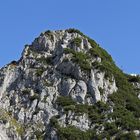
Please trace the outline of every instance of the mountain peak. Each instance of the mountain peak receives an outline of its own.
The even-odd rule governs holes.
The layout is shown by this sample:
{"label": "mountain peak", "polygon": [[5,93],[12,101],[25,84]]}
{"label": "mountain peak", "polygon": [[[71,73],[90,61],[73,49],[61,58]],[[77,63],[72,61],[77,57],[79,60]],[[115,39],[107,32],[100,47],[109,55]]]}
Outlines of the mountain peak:
{"label": "mountain peak", "polygon": [[139,91],[140,89],[140,78],[135,76],[125,74],[117,67],[109,54],[94,41],[76,29],[66,29],[68,30],[47,31],[40,34],[40,36],[35,39],[31,45],[26,45],[21,58],[19,61],[13,61],[8,65],[0,70],[0,107],[1,111],[0,118],[1,130],[0,135],[3,140],[9,140],[34,139],[57,140],[62,139],[69,140],[73,139],[77,140],[81,139],[85,140],[114,138],[119,139],[123,137],[128,137],[133,138],[139,137],[140,133],[139,129],[140,127],[140,109]]}
{"label": "mountain peak", "polygon": [[49,30],[40,34],[40,36],[36,38],[33,42],[31,46],[41,49],[42,48],[43,50],[43,48],[47,50],[51,49],[52,50],[56,49],[54,48],[56,44],[58,47],[58,45],[63,47],[64,48],[69,47],[70,43],[72,43],[78,46],[79,47],[83,47],[85,44],[88,45],[85,47],[88,47],[89,44],[87,44],[87,40],[88,40],[86,36],[78,30],[74,29],[66,29],[68,30],[63,30],[51,31]]}

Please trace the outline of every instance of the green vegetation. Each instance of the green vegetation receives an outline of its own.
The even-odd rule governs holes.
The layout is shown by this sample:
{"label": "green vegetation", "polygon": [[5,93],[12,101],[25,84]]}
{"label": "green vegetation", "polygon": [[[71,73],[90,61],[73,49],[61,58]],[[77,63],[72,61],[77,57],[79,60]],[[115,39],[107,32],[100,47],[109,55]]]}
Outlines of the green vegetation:
{"label": "green vegetation", "polygon": [[60,126],[57,120],[59,118],[56,116],[52,117],[50,120],[50,124],[51,126],[56,128],[57,130],[57,132],[59,139],[64,140],[91,140],[93,137],[95,133],[94,131],[90,131],[90,130],[85,132],[80,130],[80,129],[77,128],[73,126],[70,126],[70,125],[64,128],[65,127],[60,127]]}
{"label": "green vegetation", "polygon": [[90,60],[87,54],[86,54],[82,52],[76,52],[73,50],[69,48],[65,48],[67,49],[64,49],[64,51],[66,54],[71,53],[73,54],[72,61],[78,64],[81,68],[82,69],[86,71],[92,70],[91,69]]}
{"label": "green vegetation", "polygon": [[104,93],[104,89],[100,87],[99,90],[101,95],[105,94]]}
{"label": "green vegetation", "polygon": [[129,82],[138,82],[139,84],[140,80],[140,76],[136,76],[128,75],[126,73],[127,78]]}
{"label": "green vegetation", "polygon": [[137,97],[135,93],[134,89],[130,83],[128,82],[139,82],[140,78],[138,77],[131,76],[127,76],[117,67],[109,54],[103,49],[96,45],[95,46],[95,42],[90,39],[90,43],[93,44],[92,47],[92,49],[90,49],[90,54],[94,56],[99,56],[102,60],[102,62],[100,63],[94,63],[93,66],[98,69],[105,72],[105,77],[111,78],[112,76],[112,74],[115,78],[118,89],[117,93],[112,94],[110,97],[110,98],[115,104],[113,115],[116,122],[116,126],[122,127],[126,127],[124,128],[129,130],[134,129],[140,129],[140,121],[137,119],[140,118],[140,101]]}
{"label": "green vegetation", "polygon": [[71,28],[67,30],[65,30],[69,33],[77,33],[86,38],[87,38],[90,43],[93,47],[99,46],[96,42],[87,36],[85,35],[80,31],[76,29],[72,28]]}
{"label": "green vegetation", "polygon": [[86,132],[82,131],[79,129],[73,126],[68,126],[65,128],[59,128],[58,131],[58,136],[60,140],[91,140],[94,136],[95,132],[94,134],[94,131],[88,131]]}
{"label": "green vegetation", "polygon": [[61,96],[57,98],[56,102],[57,104],[62,106],[63,107],[67,106],[74,105],[77,103],[70,98],[70,97]]}
{"label": "green vegetation", "polygon": [[52,40],[53,42],[54,38],[52,32],[49,30],[45,32],[45,35],[49,37],[51,41]]}
{"label": "green vegetation", "polygon": [[10,118],[10,125],[16,128],[17,133],[21,136],[24,134],[24,130],[25,131],[23,126],[18,122],[17,121],[15,118]]}
{"label": "green vegetation", "polygon": [[38,140],[44,140],[45,138],[45,134],[46,132],[44,130],[44,124],[40,121],[39,121],[34,124],[34,125],[36,129],[35,130],[34,135],[36,135],[37,139]]}
{"label": "green vegetation", "polygon": [[128,110],[123,108],[119,108],[118,110],[118,108],[113,111],[115,112],[111,114],[111,115],[113,119],[117,118],[115,122],[115,124],[123,129],[131,131],[129,130],[135,130],[140,129],[140,124],[139,120],[135,118],[132,112],[128,111]]}
{"label": "green vegetation", "polygon": [[44,71],[44,69],[42,68],[40,68],[36,70],[36,75],[37,77],[41,77]]}
{"label": "green vegetation", "polygon": [[111,136],[116,135],[114,134],[118,133],[119,130],[118,129],[116,126],[117,125],[113,122],[111,123],[105,123],[104,127],[105,125],[105,130],[103,130]]}
{"label": "green vegetation", "polygon": [[44,132],[37,130],[33,133],[36,135],[37,139],[38,140],[44,140],[44,134],[45,136]]}
{"label": "green vegetation", "polygon": [[124,133],[119,133],[116,138],[116,140],[137,140],[137,138],[133,132],[129,132],[131,133],[122,134]]}
{"label": "green vegetation", "polygon": [[16,61],[12,61],[10,64],[14,66],[15,66],[19,63]]}
{"label": "green vegetation", "polygon": [[75,112],[76,115],[81,115],[85,113],[88,114],[88,115],[90,119],[93,123],[101,123],[105,117],[104,114],[101,114],[109,109],[109,106],[106,104],[100,101],[101,102],[98,102],[94,105],[90,106],[85,104],[86,105],[82,104],[78,104],[69,97],[60,96],[60,98],[59,96],[56,102],[59,106],[63,107],[66,114],[69,110],[70,110],[74,112]]}
{"label": "green vegetation", "polygon": [[[76,52],[73,50],[69,48],[64,49],[64,53],[67,54],[71,53],[72,55],[72,61],[79,65],[83,71],[84,70],[89,71],[93,67],[100,70],[100,71],[105,72],[105,78],[108,79],[112,79],[112,76],[114,76],[118,90],[117,92],[110,95],[109,99],[114,103],[113,108],[114,108],[114,112],[107,115],[106,117],[104,112],[108,111],[109,108],[107,104],[100,102],[92,106],[78,104],[68,97],[60,97],[56,100],[58,105],[63,107],[66,114],[70,109],[78,115],[80,115],[84,113],[87,113],[93,124],[99,124],[97,125],[103,124],[105,128],[104,132],[99,136],[95,139],[102,139],[105,137],[109,139],[109,138],[115,134],[117,134],[117,140],[121,140],[130,139],[135,140],[136,138],[134,134],[131,131],[138,129],[139,131],[140,127],[140,101],[137,97],[135,93],[135,90],[131,84],[133,82],[140,82],[140,77],[138,76],[131,76],[123,73],[123,71],[118,68],[115,64],[111,56],[93,40],[86,36],[78,30],[74,29],[68,29],[67,32],[70,33],[77,33],[81,35],[82,36],[87,38],[92,47],[87,53],[80,52]],[[81,131],[76,128],[70,126],[66,128],[59,128],[58,132],[60,135],[60,139],[65,139],[66,140],[70,138],[71,139],[82,139],[81,135],[86,135],[86,140],[91,138],[90,136],[94,133],[90,133],[90,135],[87,135],[87,133],[81,133]],[[90,62],[90,58],[100,57],[101,59],[101,63],[95,61],[91,66]],[[79,38],[75,38],[72,43],[76,44],[77,47],[79,47],[81,43],[81,39]],[[118,129],[118,128],[129,131],[130,133],[126,134],[121,134]],[[109,119],[113,119],[115,121],[111,123],[104,123],[105,117]],[[58,125],[57,120],[58,119],[54,119],[52,122],[53,124]],[[100,90],[103,95],[103,91],[101,88]],[[94,137],[95,138],[95,134]],[[83,137],[84,140],[84,136]]]}
{"label": "green vegetation", "polygon": [[133,87],[128,83],[127,79],[123,73],[118,73],[114,75],[117,83],[117,87],[119,87],[118,91],[110,96],[110,98],[113,102],[115,104],[114,108],[114,112],[111,114],[113,118],[114,119],[117,126],[122,128],[124,129],[131,130],[140,129],[140,120],[137,118],[140,118],[140,101],[135,94],[134,91]]}
{"label": "green vegetation", "polygon": [[43,57],[35,59],[40,63],[43,63],[45,65],[52,65],[52,58],[50,57],[45,58],[47,57]]}
{"label": "green vegetation", "polygon": [[[100,62],[102,63],[96,62],[95,62],[91,65],[95,68],[100,70],[101,71],[105,72],[105,78],[111,79],[113,75],[114,76],[118,89],[117,93],[113,93],[109,98],[114,104],[114,112],[110,114],[109,114],[108,118],[113,118],[115,122],[112,124],[106,124],[105,129],[108,131],[105,131],[103,135],[112,135],[118,131],[117,128],[119,127],[124,130],[132,131],[133,130],[140,129],[140,119],[139,121],[140,115],[140,101],[137,97],[135,93],[135,89],[133,87],[130,83],[133,82],[140,82],[140,77],[138,76],[132,76],[124,74],[115,64],[111,57],[104,49],[100,48],[98,44],[93,40],[89,38],[88,39],[89,41],[92,46],[92,47],[89,52],[90,56],[96,57],[100,57],[102,61]],[[90,119],[93,120],[93,123],[97,122],[100,123],[103,119],[101,118],[105,117],[101,115],[101,112],[97,111],[96,110],[97,106],[95,107],[96,106],[89,108],[84,107],[84,113],[86,110],[88,113]],[[68,109],[72,109],[76,112],[76,107],[70,106],[66,108]],[[68,49],[67,48],[66,53],[70,53],[74,54],[73,50]],[[79,31],[72,29],[71,29],[67,32],[75,32],[79,33]],[[82,60],[78,57],[78,62]],[[103,93],[102,89],[100,89],[101,93]],[[84,35],[80,33],[83,37]],[[91,111],[87,111],[87,110],[89,110]]]}
{"label": "green vegetation", "polygon": [[44,80],[45,87],[46,85],[48,87],[53,86],[53,82],[46,80]]}
{"label": "green vegetation", "polygon": [[57,116],[53,116],[50,120],[50,123],[51,127],[59,128],[60,127],[58,123],[58,119],[57,121],[58,117]]}
{"label": "green vegetation", "polygon": [[92,47],[89,52],[92,54],[90,55],[97,56],[98,56],[104,60],[109,61],[112,63],[114,63],[114,61],[112,59],[111,55],[108,54],[107,51],[100,47],[99,44],[97,44],[94,40],[83,34],[83,33],[76,29],[67,29],[69,30],[65,30],[69,33],[77,33],[86,38],[87,38]]}
{"label": "green vegetation", "polygon": [[25,88],[22,92],[25,96],[26,94],[29,95],[30,94],[30,90]]}
{"label": "green vegetation", "polygon": [[65,127],[60,127],[60,126],[57,120],[58,118],[58,116],[55,117],[55,116],[51,118],[50,122],[51,126],[56,128],[57,130],[57,132],[59,139],[64,140],[90,140],[94,139],[101,140],[105,138],[110,139],[110,138],[112,135],[117,133],[118,131],[116,127],[117,126],[115,126],[112,124],[106,124],[105,128],[105,132],[98,135],[96,134],[96,130],[93,130],[91,129],[87,131],[82,131],[79,129],[73,126],[69,125],[68,126],[64,128]]}
{"label": "green vegetation", "polygon": [[111,56],[106,52],[107,51],[102,48],[98,46],[95,47],[91,48],[89,51],[89,53],[92,55],[90,56],[98,57],[96,56],[100,57],[103,61],[109,61],[110,63],[114,63]]}
{"label": "green vegetation", "polygon": [[34,95],[29,97],[30,100],[32,101],[36,99],[39,100],[40,97],[39,96],[36,92]]}
{"label": "green vegetation", "polygon": [[70,60],[68,58],[64,58],[63,61],[64,62],[68,62]]}
{"label": "green vegetation", "polygon": [[[102,62],[97,64],[96,62],[97,65],[95,65],[95,62],[93,66],[96,68],[102,70],[100,71],[105,71],[106,75],[106,77],[112,77],[112,74],[116,71],[120,71],[119,68],[117,68],[111,56],[111,55],[108,54],[107,51],[102,48],[93,40],[86,36],[78,30],[74,29],[70,29],[68,30],[67,31],[67,32],[72,33],[77,33],[81,35],[82,36],[87,38],[92,47],[89,51],[90,52],[86,54],[81,52],[75,52],[74,50],[67,48],[63,51],[67,54],[68,53],[72,53],[73,55],[74,60],[76,60],[76,61],[80,66],[82,68],[85,70],[89,70],[91,69],[90,62],[89,64],[90,59],[88,58],[93,57],[100,57],[102,60]],[[79,39],[77,39],[77,41],[78,42],[80,42]]]}
{"label": "green vegetation", "polygon": [[40,109],[37,107],[33,113],[33,115],[37,115],[39,113]]}
{"label": "green vegetation", "polygon": [[81,35],[81,36],[85,36],[82,32],[76,29],[72,28],[65,30],[69,33],[77,33]]}
{"label": "green vegetation", "polygon": [[75,52],[73,56],[73,59],[72,59],[75,63],[79,64],[80,67],[84,70],[91,70],[91,66],[90,66],[88,54],[87,56],[85,53],[81,52]]}
{"label": "green vegetation", "polygon": [[76,52],[72,49],[68,48],[64,48],[64,53],[66,54],[70,54],[68,53],[74,54]]}
{"label": "green vegetation", "polygon": [[80,47],[82,41],[81,38],[78,37],[76,38],[72,41],[72,44],[74,44],[78,47]]}
{"label": "green vegetation", "polygon": [[[93,47],[91,50],[90,48],[90,54],[93,55],[93,51],[94,53],[94,57],[95,55],[95,54],[100,57],[102,58],[102,62],[100,63],[95,61],[95,62],[91,65],[95,68],[100,70],[101,71],[105,72],[105,77],[107,78],[111,78],[114,73],[117,74],[115,73],[119,73],[121,72],[118,67],[117,68],[113,61],[110,55],[107,55],[107,52],[101,49],[97,49],[101,51],[97,52],[99,53],[94,52],[94,49]],[[82,69],[87,71],[91,70],[90,57],[89,55],[82,52],[76,52],[73,50],[69,48],[65,48],[67,49],[64,49],[64,51],[66,54],[71,53],[73,54],[72,61],[78,64]]]}
{"label": "green vegetation", "polygon": [[43,56],[41,58],[37,58],[36,60],[37,62],[47,66],[48,65],[52,65],[52,57],[47,57],[47,58]]}
{"label": "green vegetation", "polygon": [[[117,139],[123,140],[125,138],[124,136],[128,137],[128,139],[133,138],[135,138],[135,135],[132,135],[132,133],[124,134],[119,135],[122,130],[127,130],[131,132],[131,131],[135,130],[139,130],[140,128],[139,120],[134,117],[133,113],[129,111],[123,107],[118,108],[115,108],[113,113],[112,113],[107,116],[106,111],[110,110],[109,109],[109,106],[101,101],[96,103],[95,105],[90,106],[88,105],[78,104],[69,97],[65,97],[61,96],[57,98],[57,104],[62,107],[63,107],[66,114],[70,110],[74,112],[75,112],[76,115],[81,115],[84,113],[88,114],[88,116],[92,123],[96,125],[96,127],[97,129],[99,125],[103,125],[105,129],[104,130],[101,134],[97,135],[93,130],[89,130],[89,131],[83,133],[82,138],[91,140],[92,138],[99,139],[99,140],[104,138],[111,139],[109,138],[117,134]],[[67,140],[67,136],[68,137],[71,139],[79,140],[81,138],[79,134],[82,133],[80,130],[72,126],[67,126],[69,127],[63,128],[59,127],[59,125],[57,121],[57,117],[53,117],[51,121],[52,126],[55,126],[58,130],[59,137],[62,139],[66,139]],[[105,118],[111,118],[116,121],[115,122],[109,123],[107,123]],[[122,129],[119,130],[118,127]],[[75,133],[76,131],[76,135]]]}
{"label": "green vegetation", "polygon": [[22,125],[18,122],[17,121],[11,114],[11,113],[8,112],[3,109],[0,109],[0,120],[4,121],[5,122],[9,122],[10,127],[14,128],[18,134],[18,135],[23,136],[25,129],[24,131],[24,126]]}

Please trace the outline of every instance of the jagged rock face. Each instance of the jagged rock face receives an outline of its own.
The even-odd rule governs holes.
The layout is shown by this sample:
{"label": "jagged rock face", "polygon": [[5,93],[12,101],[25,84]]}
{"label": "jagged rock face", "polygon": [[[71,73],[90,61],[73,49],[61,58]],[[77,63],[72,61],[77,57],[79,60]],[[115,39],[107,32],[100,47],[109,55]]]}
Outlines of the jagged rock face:
{"label": "jagged rock face", "polygon": [[[31,45],[27,45],[23,51],[21,59],[17,62],[9,64],[0,70],[0,107],[3,112],[3,116],[0,116],[1,120],[0,129],[3,131],[0,131],[0,139],[5,140],[35,139],[39,139],[40,133],[44,136],[45,134],[45,139],[53,139],[58,140],[57,135],[55,130],[50,125],[50,119],[58,114],[60,116],[58,120],[59,124],[63,127],[67,127],[67,125],[72,125],[84,131],[94,127],[89,118],[87,114],[77,114],[71,111],[65,113],[62,108],[57,105],[57,98],[61,96],[69,97],[78,104],[83,104],[92,105],[99,101],[108,102],[108,95],[109,95],[117,91],[115,79],[112,75],[110,79],[105,76],[105,72],[98,69],[92,67],[92,63],[96,62],[101,63],[102,59],[96,56],[89,59],[86,63],[88,62],[90,66],[90,69],[83,69],[83,63],[77,62],[73,56],[75,54],[68,52],[68,49],[73,51],[81,55],[78,57],[84,56],[92,47],[87,38],[77,33],[70,33],[64,30],[65,31],[60,31],[46,32],[41,34]],[[46,136],[46,132],[51,134]],[[77,37],[80,41],[76,41]],[[4,130],[8,129],[8,131]]]}

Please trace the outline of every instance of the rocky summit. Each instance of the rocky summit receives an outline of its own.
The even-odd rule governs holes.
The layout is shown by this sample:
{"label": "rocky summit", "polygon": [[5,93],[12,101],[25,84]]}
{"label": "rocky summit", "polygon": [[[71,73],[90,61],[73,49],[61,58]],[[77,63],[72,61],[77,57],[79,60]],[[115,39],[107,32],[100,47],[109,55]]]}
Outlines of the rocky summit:
{"label": "rocky summit", "polygon": [[17,61],[13,61],[9,64],[0,69],[0,140],[103,140],[135,140],[140,139],[140,77],[137,75],[130,75],[126,74],[116,66],[110,55],[94,41],[76,29],[66,29],[68,30],[51,31],[47,31],[40,34],[40,36],[35,39],[31,45],[25,45],[21,58]]}

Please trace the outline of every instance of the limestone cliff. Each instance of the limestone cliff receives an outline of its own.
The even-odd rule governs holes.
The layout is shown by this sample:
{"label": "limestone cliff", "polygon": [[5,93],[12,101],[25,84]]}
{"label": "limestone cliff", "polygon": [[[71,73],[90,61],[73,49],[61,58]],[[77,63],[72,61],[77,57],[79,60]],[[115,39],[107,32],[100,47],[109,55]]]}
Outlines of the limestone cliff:
{"label": "limestone cliff", "polygon": [[[140,101],[135,93],[133,87],[129,82],[126,75],[116,66],[110,55],[93,40],[83,34],[79,31],[74,29],[67,29],[69,30],[47,31],[43,33],[37,38],[33,42],[31,45],[26,45],[21,58],[19,61],[13,61],[0,70],[0,139],[3,140],[69,140],[77,140],[82,139],[86,140],[95,139],[116,139],[122,137],[139,137],[140,121],[139,122],[140,114],[139,109],[140,105]],[[131,107],[131,103],[136,105],[132,106]],[[127,121],[124,116],[128,117]]]}

